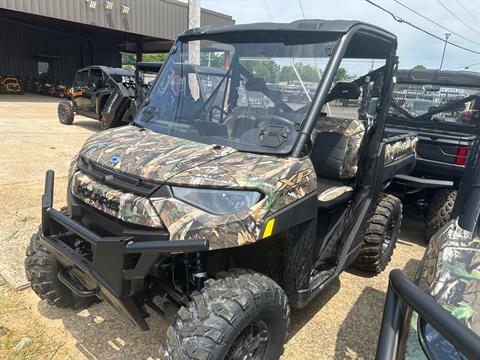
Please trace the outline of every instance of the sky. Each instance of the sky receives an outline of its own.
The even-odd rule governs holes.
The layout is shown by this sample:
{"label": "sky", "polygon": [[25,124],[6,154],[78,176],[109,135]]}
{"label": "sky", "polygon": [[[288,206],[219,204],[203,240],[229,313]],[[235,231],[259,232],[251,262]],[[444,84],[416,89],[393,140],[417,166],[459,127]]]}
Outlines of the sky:
{"label": "sky", "polygon": [[[410,68],[421,63],[428,68],[438,68],[440,64],[444,43],[404,24],[396,22],[391,16],[363,0],[300,0],[306,17],[314,19],[343,19],[364,21],[381,27],[397,35],[398,41],[399,68]],[[480,0],[398,0],[404,4],[434,21],[472,41],[480,44]],[[271,21],[267,11],[270,11],[275,22],[288,22],[303,18],[299,0],[201,0],[201,7],[231,15],[237,24]],[[447,31],[431,23],[408,10],[392,0],[371,0],[391,11],[396,15],[442,38]],[[447,45],[443,69],[459,70],[469,65],[480,63],[480,54],[475,54]],[[480,46],[452,34],[449,41],[480,52]],[[464,25],[439,4],[442,3],[467,25]],[[480,71],[480,64],[470,67],[471,71]]]}

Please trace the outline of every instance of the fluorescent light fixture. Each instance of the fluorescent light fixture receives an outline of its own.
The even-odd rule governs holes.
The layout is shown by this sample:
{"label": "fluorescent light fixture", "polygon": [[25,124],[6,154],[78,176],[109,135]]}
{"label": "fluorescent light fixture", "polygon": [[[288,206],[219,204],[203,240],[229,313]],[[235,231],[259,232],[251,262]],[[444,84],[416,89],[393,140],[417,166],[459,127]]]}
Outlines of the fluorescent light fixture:
{"label": "fluorescent light fixture", "polygon": [[97,1],[95,0],[86,0],[86,3],[87,7],[88,7],[92,9],[96,9],[97,3]]}

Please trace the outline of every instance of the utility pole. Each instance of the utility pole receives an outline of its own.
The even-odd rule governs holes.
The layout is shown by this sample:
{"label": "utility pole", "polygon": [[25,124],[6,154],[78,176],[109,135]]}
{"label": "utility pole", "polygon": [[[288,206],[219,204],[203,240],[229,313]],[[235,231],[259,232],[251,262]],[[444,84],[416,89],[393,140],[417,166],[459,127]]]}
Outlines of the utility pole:
{"label": "utility pole", "polygon": [[[201,26],[201,9],[200,0],[188,0],[188,28],[196,28]],[[188,56],[190,64],[195,64],[200,65],[200,41],[190,41],[188,45]],[[189,85],[192,95],[194,99],[198,99],[200,96],[200,91],[198,83],[192,78],[189,78]]]}
{"label": "utility pole", "polygon": [[443,51],[441,60],[440,69],[441,70],[443,65],[444,59],[446,48],[448,42],[448,38],[449,38],[451,34],[449,33],[445,33],[445,42]]}
{"label": "utility pole", "polygon": [[[200,0],[188,0],[188,28],[196,28],[201,26],[201,11]],[[194,41],[189,43],[189,60],[190,64],[200,64],[200,41]]]}

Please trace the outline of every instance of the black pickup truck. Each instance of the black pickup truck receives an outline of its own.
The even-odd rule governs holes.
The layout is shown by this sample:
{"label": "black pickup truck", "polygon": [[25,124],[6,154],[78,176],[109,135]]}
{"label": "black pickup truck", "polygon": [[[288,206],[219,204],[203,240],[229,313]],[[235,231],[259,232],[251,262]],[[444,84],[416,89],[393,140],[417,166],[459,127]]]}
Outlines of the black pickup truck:
{"label": "black pickup truck", "polygon": [[391,188],[394,192],[402,194],[404,201],[413,204],[424,213],[426,222],[426,239],[430,237],[449,220],[457,194],[458,185],[464,174],[466,159],[475,136],[480,131],[480,73],[464,71],[414,70],[397,70],[396,83],[388,118],[386,131],[389,135],[408,132],[416,133],[418,137],[416,167],[410,175],[396,175]]}

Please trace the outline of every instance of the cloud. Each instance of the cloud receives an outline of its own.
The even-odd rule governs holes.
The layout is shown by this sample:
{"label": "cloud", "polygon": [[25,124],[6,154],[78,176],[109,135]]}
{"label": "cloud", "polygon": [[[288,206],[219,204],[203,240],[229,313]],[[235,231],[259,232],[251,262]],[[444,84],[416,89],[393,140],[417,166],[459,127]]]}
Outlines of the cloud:
{"label": "cloud", "polygon": [[[367,22],[381,27],[395,34],[398,38],[398,53],[400,61],[400,67],[405,68],[421,64],[433,68],[438,68],[443,50],[444,43],[406,25],[397,22],[389,15],[362,0],[302,0],[302,5],[307,18],[326,19],[352,19]],[[246,23],[270,21],[262,0],[202,0],[203,7],[231,15],[239,23]],[[436,0],[399,0],[409,7],[467,38],[480,43],[480,36],[464,25],[440,6]],[[265,0],[276,22],[288,22],[303,18],[298,0]],[[480,19],[480,1],[470,0],[459,0],[464,8],[460,7],[456,1],[440,0],[460,18],[480,33],[480,27],[474,19]],[[443,38],[446,31],[432,24],[392,1],[374,0],[397,15]],[[480,55],[467,52],[447,45],[444,65],[444,69],[458,69],[467,65],[480,62]],[[480,52],[480,47],[452,34],[449,40]],[[472,69],[480,70],[480,66]]]}

